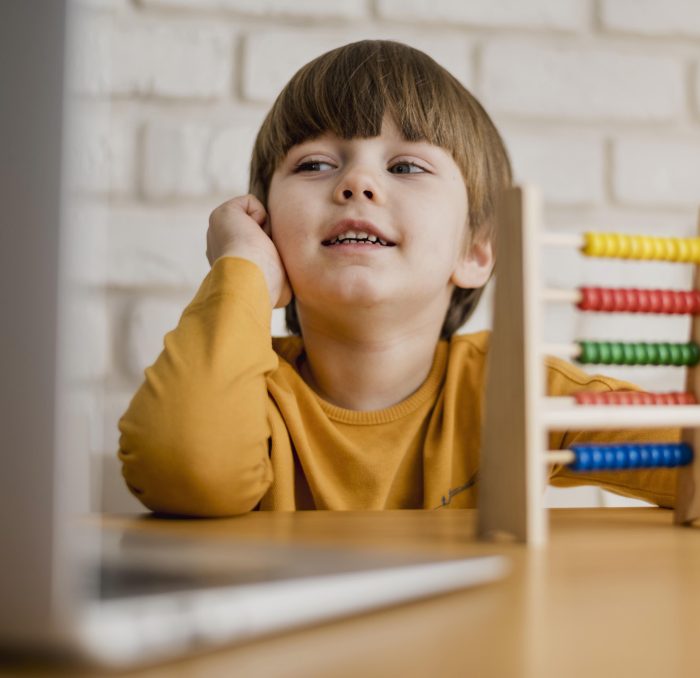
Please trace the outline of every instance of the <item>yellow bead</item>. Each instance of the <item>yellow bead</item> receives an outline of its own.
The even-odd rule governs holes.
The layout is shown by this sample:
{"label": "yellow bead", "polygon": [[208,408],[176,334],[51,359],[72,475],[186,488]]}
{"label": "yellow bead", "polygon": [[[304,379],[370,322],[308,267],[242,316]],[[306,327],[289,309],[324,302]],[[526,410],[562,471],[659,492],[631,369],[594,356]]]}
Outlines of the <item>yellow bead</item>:
{"label": "yellow bead", "polygon": [[583,252],[588,256],[593,256],[595,257],[604,256],[605,244],[603,234],[596,232],[588,232],[584,234],[585,242]]}
{"label": "yellow bead", "polygon": [[696,263],[700,263],[700,238],[692,238],[688,240],[690,250],[689,261]]}
{"label": "yellow bead", "polygon": [[665,250],[666,250],[664,258],[668,261],[678,261],[678,238],[664,238],[665,243],[666,245]]}
{"label": "yellow bead", "polygon": [[630,236],[620,234],[616,234],[617,244],[617,256],[621,258],[630,258],[631,246],[631,240]]}
{"label": "yellow bead", "polygon": [[678,261],[683,262],[688,262],[690,259],[690,253],[691,253],[689,240],[684,238],[678,238],[676,239],[678,251]]}
{"label": "yellow bead", "polygon": [[643,247],[642,246],[642,240],[640,236],[630,236],[629,240],[630,244],[630,250],[629,257],[633,259],[640,259],[642,256]]}
{"label": "yellow bead", "polygon": [[648,260],[653,258],[656,250],[654,240],[652,237],[646,236],[641,236],[642,248],[641,259]]}

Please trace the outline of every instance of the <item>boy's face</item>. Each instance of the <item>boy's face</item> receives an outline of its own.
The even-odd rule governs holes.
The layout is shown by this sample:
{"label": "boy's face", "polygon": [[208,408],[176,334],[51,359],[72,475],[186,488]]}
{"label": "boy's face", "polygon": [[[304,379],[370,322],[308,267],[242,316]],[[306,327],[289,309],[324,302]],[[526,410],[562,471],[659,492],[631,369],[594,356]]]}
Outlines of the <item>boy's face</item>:
{"label": "boy's face", "polygon": [[302,320],[307,310],[353,305],[367,307],[387,302],[419,308],[434,307],[436,314],[444,316],[454,283],[462,287],[479,287],[487,281],[492,263],[489,245],[465,248],[468,231],[468,197],[461,171],[448,151],[425,142],[405,141],[391,119],[386,117],[379,137],[344,140],[329,133],[291,148],[272,177],[268,198],[269,221],[272,237],[285,266]]}

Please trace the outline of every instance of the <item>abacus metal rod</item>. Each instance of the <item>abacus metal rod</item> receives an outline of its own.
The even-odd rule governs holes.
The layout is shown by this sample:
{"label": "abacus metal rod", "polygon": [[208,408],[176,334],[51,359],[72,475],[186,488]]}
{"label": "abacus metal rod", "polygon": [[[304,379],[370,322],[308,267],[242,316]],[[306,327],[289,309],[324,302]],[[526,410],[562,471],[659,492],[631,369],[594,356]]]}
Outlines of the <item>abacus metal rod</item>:
{"label": "abacus metal rod", "polygon": [[672,406],[656,405],[573,405],[573,398],[545,397],[542,415],[543,423],[549,430],[608,430],[622,428],[691,428],[700,427],[700,405],[677,405]]}
{"label": "abacus metal rod", "polygon": [[544,461],[548,464],[555,464],[568,465],[572,463],[576,460],[576,456],[573,451],[564,449],[565,450],[549,450],[544,453]]}
{"label": "abacus metal rod", "polygon": [[542,293],[542,298],[545,302],[560,303],[566,303],[577,304],[581,302],[583,298],[583,294],[577,290],[547,288]]}
{"label": "abacus metal rod", "polygon": [[583,235],[579,234],[572,234],[552,232],[546,232],[541,235],[541,243],[546,246],[577,248],[583,248],[585,244],[585,239]]}

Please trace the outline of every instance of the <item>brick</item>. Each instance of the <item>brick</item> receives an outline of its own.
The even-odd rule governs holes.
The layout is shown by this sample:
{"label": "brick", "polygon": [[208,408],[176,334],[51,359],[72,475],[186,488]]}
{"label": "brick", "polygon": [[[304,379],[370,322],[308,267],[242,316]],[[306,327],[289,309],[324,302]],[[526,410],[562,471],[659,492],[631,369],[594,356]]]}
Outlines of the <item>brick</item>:
{"label": "brick", "polygon": [[613,49],[546,46],[508,42],[487,44],[482,56],[483,100],[489,110],[516,116],[585,120],[666,121],[678,119],[685,113],[685,81],[683,63],[674,57],[617,51]]}
{"label": "brick", "polygon": [[[468,42],[460,36],[447,36],[442,33],[422,31],[420,34],[391,26],[387,27],[373,27],[360,32],[342,31],[282,30],[261,32],[248,36],[245,42],[245,54],[243,68],[243,91],[246,99],[268,103],[273,101],[290,78],[300,67],[327,51],[351,42],[364,39],[381,39],[394,40],[408,44],[427,53],[448,70],[468,88],[474,80]],[[286,58],[279,59],[281,52]]]}
{"label": "brick", "polygon": [[531,0],[527,3],[516,0],[502,0],[498,3],[487,0],[471,0],[467,2],[456,2],[452,0],[378,0],[377,9],[380,18],[399,21],[433,22],[487,27],[514,28],[532,28],[574,31],[584,29],[589,24],[588,5],[580,0]]}
{"label": "brick", "polygon": [[88,95],[153,96],[172,98],[221,98],[227,96],[231,88],[233,61],[232,37],[226,28],[211,24],[194,24],[186,22],[141,20],[137,21],[107,15],[95,15],[81,24],[74,39],[70,57],[72,90]]}
{"label": "brick", "polygon": [[666,0],[662,2],[655,0],[601,0],[600,19],[602,27],[611,31],[653,36],[667,35],[673,36],[700,37],[700,4],[695,0]]}
{"label": "brick", "polygon": [[208,184],[204,171],[205,158],[211,130],[205,125],[172,123],[159,121],[147,126],[144,134],[142,176],[142,191],[145,198],[159,200],[177,196],[184,197],[201,197],[208,193]]}
{"label": "brick", "polygon": [[84,198],[68,197],[63,224],[65,243],[63,254],[67,277],[71,282],[79,285],[92,286],[103,284],[107,260],[108,242],[108,228],[109,210],[108,205],[94,202],[87,202]]}
{"label": "brick", "polygon": [[144,369],[154,363],[163,348],[164,335],[176,327],[180,317],[189,300],[184,298],[176,300],[151,297],[146,297],[136,302],[129,311],[127,323],[127,337],[125,345],[125,362],[129,375],[136,378],[142,378]]}
{"label": "brick", "polygon": [[603,203],[604,199],[604,150],[602,140],[594,135],[573,132],[567,133],[549,133],[543,132],[539,134],[505,133],[505,140],[510,153],[517,182],[536,184],[540,189],[546,202],[557,205],[568,205],[572,206]]}
{"label": "brick", "polygon": [[622,203],[647,206],[670,206],[674,207],[693,206],[697,207],[700,202],[700,141],[696,138],[683,141],[675,141],[664,139],[660,141],[646,140],[621,140],[616,142],[614,148],[614,196]]}
{"label": "brick", "polygon": [[258,17],[271,18],[281,17],[308,18],[316,20],[337,18],[342,19],[358,19],[367,17],[369,13],[367,0],[336,0],[332,2],[325,0],[295,0],[291,2],[287,0],[140,0],[139,4],[151,8],[165,9],[172,8],[197,11],[208,10],[220,10],[234,12],[238,14]]}
{"label": "brick", "polygon": [[210,268],[205,256],[206,246],[206,235],[209,215],[216,205],[198,209],[125,207],[114,207],[110,214],[108,232],[108,247],[101,280],[102,284],[124,287],[147,286],[186,289],[193,293]]}
{"label": "brick", "polygon": [[65,321],[64,356],[66,373],[70,382],[98,381],[105,378],[111,366],[111,351],[110,328],[107,309],[103,298],[98,294],[91,294],[83,290],[72,290],[65,305]]}
{"label": "brick", "polygon": [[71,118],[70,131],[66,152],[68,157],[71,188],[80,193],[90,193],[120,195],[128,195],[134,193],[135,159],[135,138],[134,131],[124,118],[109,114],[109,104],[84,101],[74,105]]}
{"label": "brick", "polygon": [[249,166],[254,142],[262,120],[243,122],[214,131],[209,142],[204,168],[211,190],[218,194],[225,194],[232,196],[248,193],[249,173]]}

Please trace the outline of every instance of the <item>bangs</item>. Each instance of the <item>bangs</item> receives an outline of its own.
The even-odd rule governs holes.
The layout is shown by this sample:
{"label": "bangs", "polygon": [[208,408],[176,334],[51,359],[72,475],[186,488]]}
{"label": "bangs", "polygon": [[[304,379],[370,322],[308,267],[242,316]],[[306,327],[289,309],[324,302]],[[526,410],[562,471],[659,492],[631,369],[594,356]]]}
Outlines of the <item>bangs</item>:
{"label": "bangs", "polygon": [[390,115],[406,141],[424,141],[442,147],[453,155],[462,168],[464,141],[458,137],[465,124],[459,121],[459,91],[463,89],[457,80],[426,54],[402,44],[388,41],[363,41],[338,48],[317,58],[298,71],[281,93],[263,124],[257,141],[260,165],[256,170],[251,166],[251,173],[270,177],[279,163],[293,146],[328,132],[344,139],[375,137],[379,135],[385,115]]}

